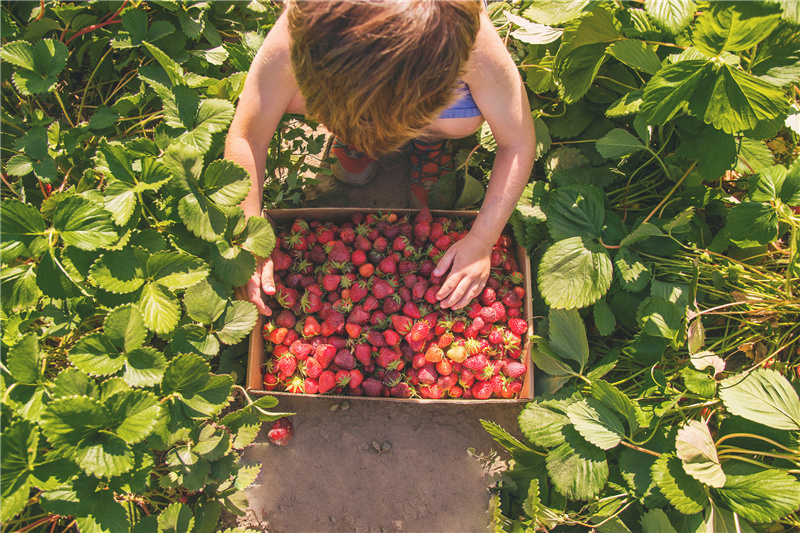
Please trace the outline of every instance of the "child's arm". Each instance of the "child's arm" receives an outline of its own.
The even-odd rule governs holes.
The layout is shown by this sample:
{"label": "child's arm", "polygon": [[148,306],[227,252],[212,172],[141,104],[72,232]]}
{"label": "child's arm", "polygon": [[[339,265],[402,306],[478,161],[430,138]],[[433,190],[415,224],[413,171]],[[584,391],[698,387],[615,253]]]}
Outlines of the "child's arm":
{"label": "child's arm", "polygon": [[442,272],[451,271],[437,295],[441,307],[458,309],[465,306],[480,293],[489,275],[491,250],[509,219],[528,181],[534,162],[536,145],[534,124],[525,87],[514,63],[486,13],[484,13],[473,53],[464,80],[468,85],[475,101],[491,129],[497,144],[497,152],[485,198],[472,228],[466,237],[452,246],[439,261],[435,270]]}
{"label": "child's arm", "polygon": [[[245,168],[250,174],[251,186],[248,196],[241,204],[246,216],[261,216],[266,159],[270,142],[297,89],[290,63],[288,45],[288,32],[283,15],[269,33],[258,53],[250,69],[226,140],[225,157]],[[258,258],[256,271],[246,285],[235,289],[235,297],[254,303],[260,313],[267,315],[271,314],[262,297],[262,289],[267,294],[275,294],[271,258]]]}

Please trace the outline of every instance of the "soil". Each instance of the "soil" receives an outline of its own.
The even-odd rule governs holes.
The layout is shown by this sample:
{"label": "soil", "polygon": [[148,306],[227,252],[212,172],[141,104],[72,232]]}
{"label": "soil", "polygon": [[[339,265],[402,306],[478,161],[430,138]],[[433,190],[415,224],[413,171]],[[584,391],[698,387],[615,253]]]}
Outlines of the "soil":
{"label": "soil", "polygon": [[[294,438],[285,446],[272,445],[266,437],[267,423],[255,443],[245,451],[244,462],[260,462],[263,468],[255,484],[247,491],[251,510],[239,524],[275,533],[349,532],[362,533],[464,533],[488,531],[489,521],[490,489],[504,470],[507,456],[481,425],[481,419],[493,422],[517,435],[517,417],[525,403],[465,405],[457,403],[437,404],[402,401],[373,401],[355,398],[346,402],[322,397],[281,397],[277,410],[293,412]],[[320,174],[320,184],[313,192],[312,206],[399,208],[408,206],[408,162],[400,153],[381,158],[375,181],[362,187],[347,186]]]}

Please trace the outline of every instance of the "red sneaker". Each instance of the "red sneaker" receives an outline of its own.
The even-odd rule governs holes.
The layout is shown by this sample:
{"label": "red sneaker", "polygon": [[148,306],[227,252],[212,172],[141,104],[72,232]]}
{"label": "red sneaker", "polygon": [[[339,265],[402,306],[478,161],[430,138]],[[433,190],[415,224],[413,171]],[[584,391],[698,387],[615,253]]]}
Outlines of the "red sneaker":
{"label": "red sneaker", "polygon": [[330,152],[336,159],[332,166],[333,175],[341,182],[351,185],[364,185],[368,183],[375,177],[377,170],[377,161],[356,150],[352,145],[347,145],[336,137],[333,137]]}
{"label": "red sneaker", "polygon": [[440,177],[454,169],[453,154],[447,141],[443,140],[428,143],[414,139],[409,144],[409,159],[411,164],[410,177],[410,192],[409,199],[412,206],[418,208],[426,207],[428,203],[428,195],[430,190]]}

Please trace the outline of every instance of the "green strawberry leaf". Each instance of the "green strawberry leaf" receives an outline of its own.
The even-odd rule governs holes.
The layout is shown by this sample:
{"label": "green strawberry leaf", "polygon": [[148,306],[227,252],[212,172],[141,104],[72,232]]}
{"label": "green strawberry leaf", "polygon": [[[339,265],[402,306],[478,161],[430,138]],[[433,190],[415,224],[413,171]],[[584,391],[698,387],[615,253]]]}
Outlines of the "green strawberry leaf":
{"label": "green strawberry leaf", "polygon": [[254,272],[256,267],[256,259],[252,253],[238,246],[233,246],[224,240],[219,240],[208,247],[211,253],[210,262],[216,273],[223,281],[235,287],[242,286],[246,284],[250,279]]}
{"label": "green strawberry leaf", "polygon": [[127,294],[135,291],[144,285],[147,278],[145,267],[149,254],[146,250],[138,247],[127,247],[119,250],[106,251],[92,266],[90,270],[91,276],[100,287],[109,292],[120,294]]}
{"label": "green strawberry leaf", "polygon": [[566,414],[567,409],[571,402],[567,400],[550,400],[543,398],[535,398],[525,406],[518,416],[519,427],[524,436],[534,445],[549,448],[558,446],[566,442],[562,430],[570,421]]}
{"label": "green strawberry leaf", "polygon": [[224,311],[228,300],[230,296],[222,286],[218,282],[211,278],[207,278],[192,286],[187,289],[184,296],[184,306],[189,317],[198,322],[205,324],[210,324],[217,320]]}
{"label": "green strawberry leaf", "polygon": [[633,39],[628,39],[617,42],[608,47],[606,52],[628,66],[651,75],[655,74],[661,67],[661,62],[652,47],[645,42]]}
{"label": "green strawberry leaf", "polygon": [[218,428],[213,425],[209,424],[203,426],[196,438],[194,439],[197,444],[193,447],[193,451],[208,461],[214,461],[221,458],[229,451],[231,446],[230,434],[225,428]]}
{"label": "green strawberry leaf", "polygon": [[663,30],[672,35],[679,35],[692,21],[697,8],[695,2],[691,0],[645,0],[644,7],[649,17]]}
{"label": "green strawberry leaf", "polygon": [[210,365],[199,356],[194,354],[183,354],[177,356],[171,360],[164,374],[162,382],[162,393],[165,395],[176,393],[185,396],[190,396],[199,392],[203,389],[208,382],[210,377]]}
{"label": "green strawberry leaf", "polygon": [[557,241],[573,237],[598,237],[602,233],[605,214],[603,196],[600,190],[593,186],[587,185],[570,185],[557,188],[550,193],[547,213],[548,214],[546,223],[552,238]]}
{"label": "green strawberry leaf", "polygon": [[110,214],[101,207],[89,200],[80,196],[70,196],[61,201],[56,208],[53,218],[53,226],[65,243],[80,249],[89,251],[114,244],[118,239]]}
{"label": "green strawberry leaf", "polygon": [[18,242],[27,247],[38,237],[44,235],[46,228],[44,219],[39,211],[35,207],[15,199],[6,199],[1,202],[3,217],[3,222],[0,227],[2,230],[2,240],[5,245],[14,242]]}
{"label": "green strawberry leaf", "polygon": [[610,335],[616,329],[616,319],[611,307],[603,297],[595,303],[592,307],[593,316],[595,325],[602,336]]}
{"label": "green strawberry leaf", "polygon": [[165,334],[174,330],[178,323],[181,312],[180,303],[174,293],[164,286],[156,282],[146,284],[142,289],[137,304],[147,327],[151,330],[159,334]]}
{"label": "green strawberry leaf", "polygon": [[127,353],[141,347],[147,338],[147,330],[139,309],[132,304],[127,304],[116,308],[108,314],[104,323],[104,330],[108,339],[114,346]]}
{"label": "green strawberry leaf", "polygon": [[5,524],[23,510],[28,502],[31,487],[35,481],[32,473],[36,462],[39,439],[39,428],[33,423],[23,420],[19,420],[5,427],[3,431],[3,444],[0,448],[0,483],[2,498],[2,507],[0,507],[0,517]]}
{"label": "green strawberry leaf", "polygon": [[[598,8],[576,20],[572,20],[566,24],[562,38],[562,42],[556,56],[556,67],[561,82],[559,90],[564,100],[567,104],[575,103],[584,96],[589,89],[606,56],[606,50],[610,44],[622,39],[622,35],[616,30],[612,16],[606,9]],[[533,19],[544,24],[544,21]]]}
{"label": "green strawberry leaf", "polygon": [[642,533],[677,533],[665,512],[661,509],[651,509],[643,514],[641,521]]}
{"label": "green strawberry leaf", "polygon": [[652,466],[652,478],[668,501],[679,511],[684,514],[695,514],[700,512],[708,505],[709,497],[703,485],[684,471],[682,461],[673,454],[662,454]]}
{"label": "green strawberry leaf", "polygon": [[20,68],[14,71],[13,80],[16,87],[25,95],[41,94],[49,91],[55,86],[59,75],[66,65],[69,52],[67,48],[63,43],[49,39],[41,39],[34,45],[24,41],[15,41],[4,45],[0,51],[0,58]]}
{"label": "green strawberry leaf", "polygon": [[732,414],[781,430],[800,431],[800,400],[797,393],[787,379],[775,370],[759,368],[752,372],[740,375],[720,383],[720,397],[727,410]]}
{"label": "green strawberry leaf", "polygon": [[693,43],[701,51],[710,56],[718,56],[722,51],[733,52],[740,52],[755,46],[763,40],[776,28],[780,21],[780,6],[773,4],[747,3],[740,4],[728,3],[715,3],[698,18],[693,33]]}
{"label": "green strawberry leaf", "polygon": [[258,217],[248,217],[245,229],[241,234],[237,236],[237,240],[241,243],[242,248],[259,257],[269,257],[275,246],[275,236],[271,226],[265,219]]}
{"label": "green strawberry leaf", "polygon": [[556,242],[547,248],[541,260],[538,276],[539,289],[547,304],[554,308],[581,308],[590,305],[601,298],[609,289],[613,275],[613,266],[607,250],[599,244],[580,237],[573,237]]}
{"label": "green strawberry leaf", "polygon": [[582,370],[588,361],[589,353],[588,342],[584,323],[576,309],[551,309],[549,315],[549,337],[551,349],[560,356],[577,362]]}
{"label": "green strawberry leaf", "polygon": [[600,154],[607,159],[620,159],[647,148],[640,140],[628,132],[617,127],[606,134],[595,143],[595,147]]}
{"label": "green strawberry leaf", "polygon": [[724,230],[730,241],[741,247],[750,247],[769,244],[778,238],[779,230],[779,224],[777,212],[771,205],[759,202],[742,202],[731,209]]}
{"label": "green strawberry leaf", "polygon": [[16,381],[20,383],[33,384],[41,380],[41,357],[37,338],[35,333],[28,333],[19,342],[8,350],[6,363],[8,370]]}
{"label": "green strawberry leaf", "polygon": [[106,335],[102,333],[95,333],[83,336],[69,352],[68,356],[70,361],[75,367],[89,375],[112,375],[125,366],[126,359],[125,354],[112,344]]}
{"label": "green strawberry leaf", "polygon": [[194,517],[190,508],[186,505],[180,502],[174,502],[161,512],[158,517],[158,533],[190,533],[194,528]]}
{"label": "green strawberry leaf", "polygon": [[128,353],[123,378],[131,387],[145,387],[154,386],[160,383],[167,367],[167,363],[166,359],[162,353],[151,347],[144,347],[135,349]]}
{"label": "green strawberry leaf", "polygon": [[574,427],[582,437],[599,448],[605,450],[616,447],[625,435],[624,429],[618,418],[599,401],[593,398],[588,398],[572,403],[567,409],[567,414]]}
{"label": "green strawberry leaf", "polygon": [[748,190],[748,197],[754,202],[773,202],[780,198],[783,185],[786,180],[788,172],[786,168],[778,165],[762,169],[762,170],[748,178],[749,185]]}
{"label": "green strawberry leaf", "polygon": [[706,422],[695,420],[691,420],[677,432],[676,443],[676,454],[681,461],[685,472],[701,482],[712,487],[722,487],[727,479],[718,459],[715,443]]}
{"label": "green strawberry leaf", "polygon": [[226,307],[224,313],[214,322],[215,330],[221,342],[228,344],[236,344],[247,336],[252,330],[258,318],[258,312],[256,308],[252,303],[243,301],[233,301]]}
{"label": "green strawberry leaf", "polygon": [[53,513],[74,517],[78,528],[81,533],[116,533],[129,530],[130,525],[126,508],[114,499],[114,493],[110,490],[98,490],[98,479],[83,477],[78,477],[71,486],[50,491],[42,494],[42,505],[44,509]]}
{"label": "green strawberry leaf", "polygon": [[682,322],[683,316],[681,312],[674,303],[664,298],[653,297],[649,297],[644,299],[637,310],[637,320],[644,334],[668,339],[675,344],[682,330]]}
{"label": "green strawberry leaf", "polygon": [[161,412],[161,407],[158,397],[148,391],[128,389],[113,395],[103,403],[111,414],[113,431],[128,444],[134,444],[142,441],[151,433]]}
{"label": "green strawberry leaf", "polygon": [[773,523],[797,510],[800,505],[800,483],[792,475],[776,469],[759,467],[751,464],[732,461],[723,465],[727,479],[723,487],[711,491],[734,512],[753,523]]}
{"label": "green strawberry leaf", "polygon": [[546,458],[547,471],[555,489],[570,500],[588,500],[598,495],[607,482],[609,471],[605,453],[593,445],[584,440],[572,426],[565,426],[562,430],[565,437],[565,442],[556,448],[550,450]]}
{"label": "green strawberry leaf", "polygon": [[639,426],[637,418],[637,405],[629,398],[613,385],[605,381],[599,379],[591,383],[591,393],[592,397],[621,415],[627,420],[631,434],[637,430]]}
{"label": "green strawberry leaf", "polygon": [[184,253],[169,251],[164,251],[151,255],[147,261],[146,268],[148,279],[155,281],[172,291],[185,289],[205,279],[208,274],[208,267],[201,259]]}
{"label": "green strawberry leaf", "polygon": [[220,349],[220,344],[216,337],[201,326],[194,324],[187,324],[178,328],[173,334],[170,346],[173,353],[193,353],[201,356],[206,359],[210,359],[218,354]]}

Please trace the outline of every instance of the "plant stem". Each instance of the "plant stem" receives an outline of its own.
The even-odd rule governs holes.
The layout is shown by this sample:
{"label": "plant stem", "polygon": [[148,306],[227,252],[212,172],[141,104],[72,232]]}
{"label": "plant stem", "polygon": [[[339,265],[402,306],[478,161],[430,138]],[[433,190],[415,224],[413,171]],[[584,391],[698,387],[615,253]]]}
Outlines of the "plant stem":
{"label": "plant stem", "polygon": [[695,161],[684,174],[675,184],[672,188],[662,200],[651,212],[644,220],[642,224],[646,223],[661,207],[677,189],[682,183],[697,164],[697,161]]}
{"label": "plant stem", "polygon": [[113,48],[109,48],[107,52],[101,57],[88,79],[81,98],[81,102],[78,111],[77,116],[79,121],[81,119],[84,107],[87,92],[92,80],[97,72],[100,66],[104,60],[113,50]]}
{"label": "plant stem", "polygon": [[660,457],[661,454],[641,447],[630,443],[628,443],[621,439],[620,444],[629,448],[645,453],[655,457]]}
{"label": "plant stem", "polygon": [[65,118],[70,125],[70,126],[74,128],[75,126],[73,122],[71,120],[67,112],[63,102],[61,98],[60,97],[59,93],[56,89],[53,94],[54,94],[56,98],[62,109]]}

